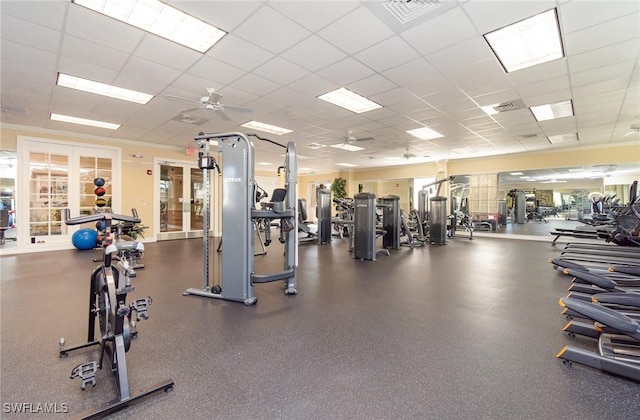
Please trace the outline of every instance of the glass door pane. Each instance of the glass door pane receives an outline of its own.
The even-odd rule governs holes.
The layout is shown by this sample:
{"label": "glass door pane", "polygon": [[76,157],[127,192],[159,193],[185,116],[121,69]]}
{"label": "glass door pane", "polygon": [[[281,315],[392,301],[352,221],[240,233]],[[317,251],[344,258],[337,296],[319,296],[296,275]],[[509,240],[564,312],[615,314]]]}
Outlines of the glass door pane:
{"label": "glass door pane", "polygon": [[[93,156],[80,156],[79,161],[80,181],[80,215],[85,215],[106,212],[112,212],[112,159],[106,158],[100,158]],[[105,182],[104,187],[105,193],[102,197],[106,202],[105,206],[99,207],[96,204],[97,197],[95,193],[97,187],[94,183],[96,178],[102,178]]]}
{"label": "glass door pane", "polygon": [[183,195],[183,167],[167,165],[162,164],[160,168],[160,232],[173,232],[184,231],[183,210],[183,204],[184,200]]}
{"label": "glass door pane", "polygon": [[66,226],[62,221],[62,209],[68,207],[69,161],[69,156],[50,153],[29,152],[29,236],[34,237],[66,235]]}
{"label": "glass door pane", "polygon": [[204,187],[202,170],[198,168],[191,168],[190,172],[191,176],[190,182],[191,186],[190,191],[191,195],[190,200],[191,204],[190,215],[190,230],[203,230],[203,216],[204,194]]}

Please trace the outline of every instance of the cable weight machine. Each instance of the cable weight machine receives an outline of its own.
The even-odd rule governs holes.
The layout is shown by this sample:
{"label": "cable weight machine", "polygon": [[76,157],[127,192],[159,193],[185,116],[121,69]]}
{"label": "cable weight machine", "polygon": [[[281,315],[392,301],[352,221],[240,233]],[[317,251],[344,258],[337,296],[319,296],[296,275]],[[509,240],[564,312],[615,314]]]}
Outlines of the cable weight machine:
{"label": "cable weight machine", "polygon": [[[248,306],[257,302],[254,292],[254,284],[283,280],[285,294],[297,294],[297,232],[298,228],[297,181],[297,163],[295,145],[292,141],[285,146],[253,134],[246,135],[241,133],[232,133],[210,134],[201,133],[194,139],[199,148],[198,166],[203,170],[204,184],[204,197],[203,212],[204,220],[202,289],[189,288],[182,294],[241,302]],[[256,208],[256,184],[254,174],[254,146],[247,136],[252,136],[286,149],[284,165],[278,169],[284,169],[285,187],[274,191],[271,202],[260,202],[261,208]],[[224,235],[224,247],[220,250],[221,278],[221,285],[211,285],[210,272],[210,239],[209,235],[211,192],[210,170],[216,169],[222,174],[222,231]],[[255,221],[265,227],[265,244],[270,242],[270,221],[280,219],[280,242],[284,244],[284,266],[282,271],[269,274],[256,274],[254,268]],[[223,158],[221,168],[211,154],[211,141],[217,141],[218,149]]]}

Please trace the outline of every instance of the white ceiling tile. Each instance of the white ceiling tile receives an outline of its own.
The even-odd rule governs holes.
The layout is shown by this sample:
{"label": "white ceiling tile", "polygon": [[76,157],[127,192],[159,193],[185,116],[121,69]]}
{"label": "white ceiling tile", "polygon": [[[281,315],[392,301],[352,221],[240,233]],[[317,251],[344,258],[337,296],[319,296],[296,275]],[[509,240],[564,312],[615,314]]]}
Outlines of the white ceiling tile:
{"label": "white ceiling tile", "polygon": [[438,73],[427,61],[422,58],[419,58],[412,61],[392,68],[381,73],[399,86],[404,86],[426,78],[432,77]]}
{"label": "white ceiling tile", "polygon": [[[64,2],[42,1],[35,5],[34,2],[22,1],[2,1],[1,12],[4,15],[10,15],[33,23],[51,28],[59,31],[62,30],[65,14],[70,3]],[[4,26],[4,20],[1,25]]]}
{"label": "white ceiling tile", "polygon": [[305,77],[290,84],[289,86],[294,89],[298,91],[309,95],[315,97],[328,92],[338,87],[332,82],[322,77],[315,74],[310,75]]}
{"label": "white ceiling tile", "polygon": [[275,90],[269,93],[268,98],[275,101],[287,104],[290,106],[295,106],[304,102],[310,99],[310,96],[302,93],[298,91],[285,86]]}
{"label": "white ceiling tile", "polygon": [[196,51],[180,45],[149,34],[145,36],[133,53],[133,55],[162,65],[180,70],[185,70],[201,59],[202,54]]}
{"label": "white ceiling tile", "polygon": [[560,59],[511,72],[506,75],[514,86],[542,81],[552,78],[563,76],[568,74],[566,59]]}
{"label": "white ceiling tile", "polygon": [[368,66],[379,72],[386,70],[399,64],[403,64],[419,57],[413,48],[409,47],[402,38],[395,36],[385,40],[356,54],[354,57]]}
{"label": "white ceiling tile", "polygon": [[230,84],[231,87],[260,96],[265,95],[279,88],[281,86],[278,84],[270,81],[254,74],[248,73]]}
{"label": "white ceiling tile", "polygon": [[[86,8],[74,4],[70,4],[66,25],[66,29],[67,33],[104,46],[121,51],[131,53],[147,33],[144,31]],[[156,36],[150,34],[146,36]]]}
{"label": "white ceiling tile", "polygon": [[473,63],[491,60],[497,61],[490,48],[486,42],[481,38],[475,37],[466,40],[441,50],[426,55],[426,59],[432,66],[440,71],[444,74],[458,70]]}
{"label": "white ceiling tile", "polygon": [[250,16],[260,7],[264,5],[264,2],[256,0],[228,1],[216,1],[213,8],[210,1],[206,1],[163,0],[171,4],[175,7],[205,22],[213,25],[224,31],[229,32],[236,28],[242,22]]}
{"label": "white ceiling tile", "polygon": [[492,58],[484,61],[469,63],[465,66],[461,66],[457,69],[444,72],[447,79],[459,85],[460,84],[466,83],[477,79],[479,74],[481,74],[488,78],[493,77],[497,77],[504,74],[502,68],[496,60]]}
{"label": "white ceiling tile", "polygon": [[311,33],[306,29],[274,10],[268,7],[262,7],[238,27],[234,32],[238,36],[273,53],[278,54],[289,48],[303,39],[308,37]]}
{"label": "white ceiling tile", "polygon": [[438,108],[444,105],[451,104],[457,109],[464,109],[477,108],[469,99],[467,95],[456,87],[451,86],[442,91],[421,97],[422,100],[435,107]]}
{"label": "white ceiling tile", "polygon": [[285,85],[293,82],[301,78],[310,74],[307,70],[287,60],[280,57],[276,57],[271,60],[261,65],[254,70],[253,73],[280,84]]}
{"label": "white ceiling tile", "polygon": [[29,65],[49,70],[56,70],[58,58],[57,54],[45,51],[11,41],[7,40],[2,40],[0,47],[0,53],[2,57],[2,60],[8,60],[15,61],[19,63],[29,63]]}
{"label": "white ceiling tile", "polygon": [[461,42],[477,35],[475,29],[463,11],[459,8],[455,8],[433,19],[429,20],[402,33],[401,36],[414,48],[422,55],[426,55]]}
{"label": "white ceiling tile", "polygon": [[159,83],[149,78],[136,76],[124,73],[120,73],[113,83],[116,86],[141,92],[153,95],[156,95],[162,92],[167,86],[165,83]]}
{"label": "white ceiling tile", "polygon": [[574,97],[577,98],[584,96],[589,96],[598,94],[603,93],[620,91],[624,91],[628,85],[629,81],[629,77],[624,77],[622,78],[614,79],[601,82],[593,83],[586,85],[574,87],[573,90]]}
{"label": "white ceiling tile", "polygon": [[638,52],[640,45],[637,40],[629,40],[601,48],[574,55],[568,57],[568,66],[572,73],[593,69],[606,65],[631,60],[635,60],[638,56]]}
{"label": "white ceiling tile", "polygon": [[611,0],[607,1],[576,1],[568,2],[560,6],[559,11],[559,16],[564,33],[569,33],[595,25],[638,11],[640,7],[640,2],[634,1],[624,1]]}
{"label": "white ceiling tile", "polygon": [[308,1],[282,1],[269,3],[269,5],[294,21],[305,27],[310,31],[315,32],[351,11],[359,5],[354,1]]}
{"label": "white ceiling tile", "polygon": [[220,93],[223,97],[223,103],[225,103],[243,106],[249,102],[255,99],[259,96],[256,92],[246,91],[236,88],[232,86],[226,86],[217,90],[219,94]]}
{"label": "white ceiling tile", "polygon": [[636,60],[628,60],[626,61],[600,67],[595,69],[579,72],[572,73],[571,80],[573,86],[579,86],[625,77],[630,77],[636,62]]}
{"label": "white ceiling tile", "polygon": [[265,98],[258,98],[246,104],[246,106],[252,109],[254,114],[258,116],[261,115],[271,113],[283,109],[288,105]]}
{"label": "white ceiling tile", "polygon": [[179,70],[146,60],[138,57],[132,56],[126,63],[122,70],[123,73],[141,78],[144,78],[159,84],[169,84],[172,82],[177,80],[181,73]]}
{"label": "white ceiling tile", "polygon": [[393,32],[368,10],[364,7],[360,7],[353,11],[319,31],[318,35],[324,39],[348,53],[353,54],[377,43],[393,35]]}
{"label": "white ceiling tile", "polygon": [[408,84],[404,87],[407,92],[417,97],[422,97],[452,88],[454,85],[438,73],[436,73],[430,77]]}
{"label": "white ceiling tile", "polygon": [[350,84],[346,87],[351,90],[357,92],[361,95],[366,97],[370,97],[376,94],[397,88],[397,86],[384,77],[378,74],[373,75],[368,77],[357,82]]}
{"label": "white ceiling tile", "polygon": [[[208,80],[214,81],[221,85],[226,85],[248,73],[242,70],[215,59],[206,56],[203,57],[188,70],[188,73],[196,75]],[[218,88],[220,86],[213,86]]]}
{"label": "white ceiling tile", "polygon": [[228,34],[205,55],[220,62],[224,62],[229,65],[240,68],[244,70],[249,71],[257,67],[272,58],[275,55],[263,49],[232,34]]}
{"label": "white ceiling tile", "polygon": [[567,91],[570,87],[569,77],[565,76],[553,78],[538,82],[520,85],[515,88],[521,97],[529,97],[538,95],[563,89]]}
{"label": "white ceiling tile", "polygon": [[375,73],[374,71],[354,59],[349,57],[324,69],[319,70],[317,73],[340,86],[344,86],[356,81],[367,77]]}
{"label": "white ceiling tile", "polygon": [[529,107],[546,104],[555,103],[568,100],[572,98],[571,90],[567,89],[562,89],[555,91],[541,94],[522,98],[525,105]]}
{"label": "white ceiling tile", "polygon": [[81,61],[69,57],[61,56],[60,55],[57,69],[59,72],[68,74],[104,83],[110,83],[114,81],[118,75],[118,71],[113,69],[109,69],[89,62]]}
{"label": "white ceiling tile", "polygon": [[512,87],[511,83],[505,74],[484,78],[478,78],[475,80],[459,84],[459,88],[469,96],[472,97],[476,97],[506,90]]}
{"label": "white ceiling tile", "polygon": [[512,89],[496,92],[484,95],[480,95],[473,98],[474,101],[480,106],[489,106],[506,102],[510,102],[515,100],[520,99],[520,95],[516,91]]}
{"label": "white ceiling tile", "polygon": [[61,55],[110,69],[116,70],[120,70],[126,62],[130,55],[123,52],[100,45],[69,35],[65,35],[62,44],[61,51]]}
{"label": "white ceiling tile", "polygon": [[534,1],[472,1],[465,3],[462,7],[480,34],[485,34],[549,10],[556,6],[555,0],[536,0]]}
{"label": "white ceiling tile", "polygon": [[406,90],[402,88],[398,88],[374,95],[368,99],[370,99],[373,101],[386,107],[395,104],[401,103],[408,99],[411,100],[415,100],[416,96],[409,94]]}
{"label": "white ceiling tile", "polygon": [[289,48],[287,51],[282,53],[282,57],[294,62],[312,71],[315,71],[333,64],[348,56],[343,52],[326,41],[314,35]]}
{"label": "white ceiling tile", "polygon": [[640,41],[640,13],[634,13],[571,33],[565,35],[566,55],[570,56],[625,41],[632,40]]}
{"label": "white ceiling tile", "polygon": [[44,51],[57,52],[61,37],[61,32],[50,28],[19,19],[2,13],[0,22],[2,26],[1,35],[2,39],[12,41],[16,43],[33,47]]}

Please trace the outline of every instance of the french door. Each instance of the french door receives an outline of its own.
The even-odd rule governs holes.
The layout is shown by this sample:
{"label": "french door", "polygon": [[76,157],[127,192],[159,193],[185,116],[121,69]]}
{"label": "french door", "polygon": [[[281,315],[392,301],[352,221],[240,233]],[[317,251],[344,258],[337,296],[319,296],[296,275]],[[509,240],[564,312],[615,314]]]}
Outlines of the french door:
{"label": "french door", "polygon": [[158,228],[156,236],[157,240],[166,240],[202,237],[202,233],[204,218],[204,196],[205,198],[203,171],[191,162],[172,162],[157,160],[155,165],[156,181],[156,224]]}

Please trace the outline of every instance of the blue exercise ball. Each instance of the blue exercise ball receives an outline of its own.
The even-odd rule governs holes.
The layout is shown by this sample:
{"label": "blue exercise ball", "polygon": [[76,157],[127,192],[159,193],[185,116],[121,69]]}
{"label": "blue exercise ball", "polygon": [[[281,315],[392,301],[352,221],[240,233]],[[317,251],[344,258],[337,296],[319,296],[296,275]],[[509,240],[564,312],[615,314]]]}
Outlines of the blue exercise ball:
{"label": "blue exercise ball", "polygon": [[72,235],[72,243],[77,249],[82,250],[89,250],[93,249],[97,246],[98,232],[90,228],[81,228]]}

